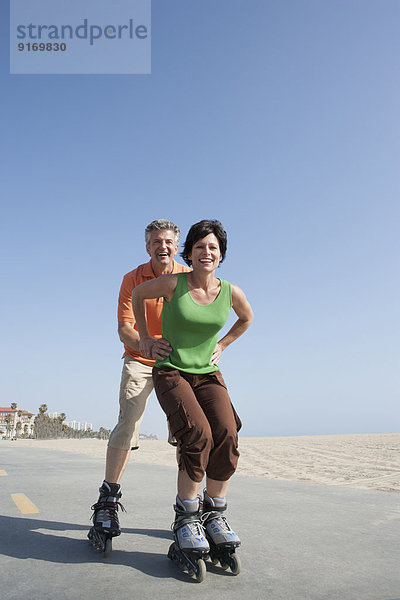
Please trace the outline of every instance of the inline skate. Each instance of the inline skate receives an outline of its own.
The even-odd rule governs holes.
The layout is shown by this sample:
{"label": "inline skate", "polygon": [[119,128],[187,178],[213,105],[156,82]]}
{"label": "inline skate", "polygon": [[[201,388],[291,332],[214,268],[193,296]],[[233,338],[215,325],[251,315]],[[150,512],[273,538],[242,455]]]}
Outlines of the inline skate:
{"label": "inline skate", "polygon": [[239,556],[235,553],[236,548],[240,546],[241,542],[238,536],[231,528],[223,514],[227,508],[226,499],[217,497],[211,498],[204,489],[203,515],[202,516],[203,525],[210,548],[209,558],[215,566],[218,562],[224,571],[230,568],[233,575],[238,575],[240,572],[241,565]]}
{"label": "inline skate", "polygon": [[120,507],[123,512],[125,510],[123,506],[119,501],[122,495],[120,491],[120,484],[109,484],[105,480],[99,490],[100,493],[98,501],[91,508],[93,511],[92,517],[93,525],[88,533],[88,537],[92,546],[104,554],[104,557],[108,557],[112,550],[112,538],[121,535],[118,516],[118,511]]}
{"label": "inline skate", "polygon": [[200,498],[193,500],[181,500],[177,496],[174,508],[176,515],[175,520],[172,526],[174,541],[171,545],[168,552],[168,557],[176,563],[183,571],[187,572],[198,582],[203,582],[206,572],[206,567],[204,559],[208,557],[209,547],[201,521],[201,505]]}

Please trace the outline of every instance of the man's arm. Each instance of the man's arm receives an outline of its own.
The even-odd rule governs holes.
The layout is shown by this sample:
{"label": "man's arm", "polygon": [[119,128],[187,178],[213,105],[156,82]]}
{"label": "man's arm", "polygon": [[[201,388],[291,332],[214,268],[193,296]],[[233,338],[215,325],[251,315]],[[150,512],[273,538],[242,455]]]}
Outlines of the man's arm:
{"label": "man's arm", "polygon": [[147,358],[158,359],[162,359],[169,355],[171,348],[166,340],[151,338],[151,343],[148,347],[148,354],[144,354],[140,350],[140,336],[135,326],[136,321],[132,309],[132,290],[135,286],[135,280],[130,273],[124,276],[123,281],[121,285],[118,302],[118,332],[120,339],[126,346],[139,353]]}
{"label": "man's arm", "polygon": [[[118,331],[120,339],[124,344],[135,351],[140,352],[140,337],[138,331],[134,328],[134,324],[129,322],[118,322]],[[149,344],[149,354],[146,358],[158,359],[162,360],[171,353],[171,348],[168,342],[164,339],[157,339],[151,338],[151,347]]]}
{"label": "man's arm", "polygon": [[[171,299],[174,293],[177,283],[177,276],[172,274],[170,275],[165,275],[141,284],[134,288],[132,295],[132,306],[140,338],[139,345],[140,352],[144,357],[151,358],[155,357],[161,359],[168,355],[172,349],[167,340],[163,339],[157,341],[149,335],[146,319],[145,302],[146,299],[162,297],[167,300]],[[159,356],[153,356],[152,350],[156,342],[160,345],[160,351],[165,355]]]}
{"label": "man's arm", "polygon": [[139,340],[140,340],[138,332],[134,327],[134,323],[129,322],[119,321],[118,324],[118,332],[121,342],[130,348],[134,350],[139,352]]}

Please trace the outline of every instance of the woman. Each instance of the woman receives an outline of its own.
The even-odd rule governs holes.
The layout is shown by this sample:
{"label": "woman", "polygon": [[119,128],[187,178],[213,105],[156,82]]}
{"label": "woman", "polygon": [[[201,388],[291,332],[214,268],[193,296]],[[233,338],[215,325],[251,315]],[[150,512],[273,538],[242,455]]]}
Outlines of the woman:
{"label": "woman", "polygon": [[[242,290],[234,285],[215,277],[216,270],[225,257],[227,246],[227,236],[220,222],[204,220],[192,226],[185,241],[182,257],[193,270],[188,273],[165,275],[136,287],[133,293],[133,307],[140,337],[140,353],[150,358],[154,341],[149,335],[145,318],[145,299],[163,297],[162,331],[169,353],[164,359],[156,361],[153,371],[153,381],[159,402],[167,416],[171,431],[178,443],[178,492],[175,506],[174,537],[179,550],[201,556],[208,553],[210,541],[211,549],[228,548],[228,558],[240,543],[238,536],[232,531],[222,514],[226,509],[226,496],[230,478],[235,471],[239,455],[237,434],[241,423],[232,405],[218,365],[221,353],[250,326],[253,317],[251,308]],[[218,334],[226,322],[232,307],[238,318],[227,334],[218,341]],[[203,514],[201,518],[201,503],[198,492],[205,474],[207,487],[204,491]]]}

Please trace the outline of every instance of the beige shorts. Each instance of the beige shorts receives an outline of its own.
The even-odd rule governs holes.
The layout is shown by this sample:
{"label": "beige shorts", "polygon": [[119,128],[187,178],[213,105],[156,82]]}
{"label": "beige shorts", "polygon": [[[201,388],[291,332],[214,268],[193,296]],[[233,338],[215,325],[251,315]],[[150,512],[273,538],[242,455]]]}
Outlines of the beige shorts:
{"label": "beige shorts", "polygon": [[153,389],[152,372],[152,367],[145,365],[127,355],[124,360],[124,365],[122,370],[119,401],[120,409],[118,422],[110,435],[108,446],[114,448],[123,450],[136,449],[139,447],[139,433],[141,424],[148,399]]}

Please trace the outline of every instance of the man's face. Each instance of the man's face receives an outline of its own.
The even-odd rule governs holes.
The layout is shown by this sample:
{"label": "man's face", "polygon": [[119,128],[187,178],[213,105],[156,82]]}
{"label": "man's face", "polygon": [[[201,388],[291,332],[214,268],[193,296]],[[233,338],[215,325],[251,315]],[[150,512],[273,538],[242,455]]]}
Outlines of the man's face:
{"label": "man's face", "polygon": [[149,243],[146,245],[146,249],[154,265],[161,265],[165,267],[171,263],[178,250],[178,245],[176,245],[175,236],[173,231],[165,229],[166,230],[151,230]]}

